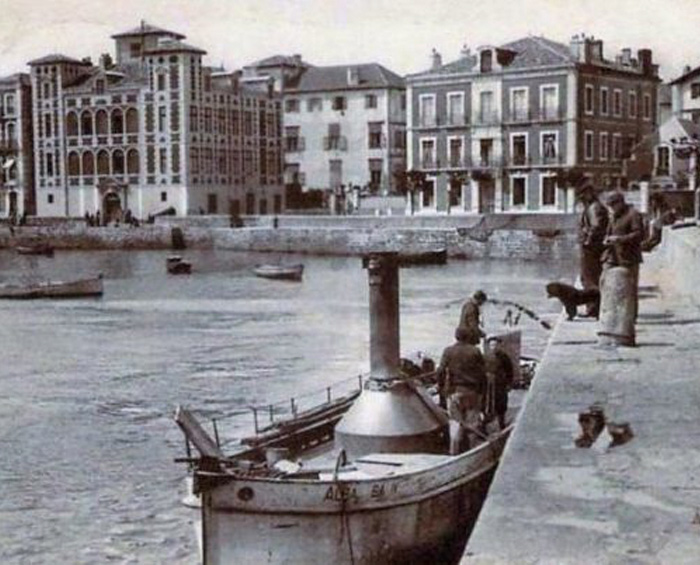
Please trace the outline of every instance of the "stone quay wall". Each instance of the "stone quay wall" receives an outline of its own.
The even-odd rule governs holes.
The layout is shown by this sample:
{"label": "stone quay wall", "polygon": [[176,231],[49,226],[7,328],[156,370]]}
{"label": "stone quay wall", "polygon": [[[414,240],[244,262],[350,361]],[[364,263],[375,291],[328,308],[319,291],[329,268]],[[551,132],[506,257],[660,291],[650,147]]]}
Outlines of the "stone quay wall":
{"label": "stone quay wall", "polygon": [[82,221],[50,222],[14,229],[13,235],[7,225],[0,227],[0,247],[12,247],[36,241],[48,241],[56,247],[66,249],[167,249],[172,246],[172,229],[181,229],[188,248],[218,248],[242,251],[287,252],[329,255],[358,255],[372,251],[390,251],[417,252],[446,248],[450,256],[459,258],[538,259],[568,257],[576,251],[576,218],[568,215],[501,214],[495,215],[464,217],[320,217],[278,216],[276,224],[273,217],[258,219],[244,218],[244,227],[230,228],[226,217],[158,218],[156,225],[108,227],[87,227]]}

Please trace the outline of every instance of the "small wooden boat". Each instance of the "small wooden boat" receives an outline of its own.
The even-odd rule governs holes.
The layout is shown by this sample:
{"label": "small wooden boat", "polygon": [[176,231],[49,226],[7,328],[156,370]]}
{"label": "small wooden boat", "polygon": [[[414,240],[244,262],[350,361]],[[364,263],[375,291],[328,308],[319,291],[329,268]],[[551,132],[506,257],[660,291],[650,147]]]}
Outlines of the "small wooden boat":
{"label": "small wooden boat", "polygon": [[402,252],[398,254],[398,259],[401,266],[430,265],[439,265],[446,264],[447,260],[447,251],[446,247],[441,249],[424,251],[413,253],[406,253]]}
{"label": "small wooden boat", "polygon": [[304,266],[303,264],[286,265],[266,264],[259,264],[254,267],[253,271],[256,276],[263,278],[278,280],[301,281],[303,276]]}
{"label": "small wooden boat", "polygon": [[15,248],[17,253],[23,255],[35,255],[54,256],[54,247],[47,243],[35,243],[37,244],[19,245]]}
{"label": "small wooden boat", "polygon": [[103,278],[101,274],[96,277],[87,279],[82,279],[70,281],[45,281],[36,283],[20,284],[10,284],[0,285],[0,299],[28,299],[51,298],[71,298],[101,296],[103,293]]}
{"label": "small wooden boat", "polygon": [[166,259],[166,266],[168,273],[177,275],[180,274],[191,274],[192,267],[191,263],[186,261],[180,256],[171,256]]}

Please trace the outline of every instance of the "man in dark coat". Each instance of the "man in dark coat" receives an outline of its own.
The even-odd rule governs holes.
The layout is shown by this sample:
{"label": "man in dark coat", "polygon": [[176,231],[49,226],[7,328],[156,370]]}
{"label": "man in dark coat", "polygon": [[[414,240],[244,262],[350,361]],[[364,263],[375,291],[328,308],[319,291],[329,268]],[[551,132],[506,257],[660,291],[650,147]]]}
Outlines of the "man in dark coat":
{"label": "man in dark coat", "polygon": [[487,301],[487,296],[482,290],[477,290],[463,305],[461,310],[460,317],[459,326],[464,328],[471,329],[479,338],[486,337],[481,325],[481,306]]}
{"label": "man in dark coat", "polygon": [[513,365],[509,355],[504,351],[501,339],[494,335],[487,340],[487,346],[485,357],[485,364],[489,382],[490,396],[489,400],[491,405],[486,407],[486,412],[495,415],[497,418],[501,429],[506,428],[506,422],[505,418],[508,406],[508,394],[512,386],[513,378]]}
{"label": "man in dark coat", "polygon": [[[578,191],[578,199],[583,205],[583,209],[579,217],[580,271],[581,284],[584,290],[599,289],[599,282],[602,270],[601,257],[605,249],[603,242],[608,227],[608,214],[605,207],[598,199],[594,188],[590,182],[586,182]],[[598,318],[599,302],[594,301],[587,304],[584,316]]]}
{"label": "man in dark coat", "polygon": [[634,305],[634,318],[636,319],[638,308],[638,287],[639,267],[643,260],[641,246],[644,236],[644,224],[641,214],[631,206],[627,205],[622,192],[614,192],[607,195],[605,202],[610,214],[610,220],[604,242],[605,250],[602,256],[603,269],[619,266],[629,268],[633,275]]}
{"label": "man in dark coat", "polygon": [[469,449],[469,431],[479,428],[483,396],[486,391],[486,376],[484,359],[479,349],[474,345],[479,339],[472,329],[459,326],[455,332],[455,343],[444,350],[437,373],[441,404],[446,404],[451,422],[450,445],[450,454],[457,454]]}

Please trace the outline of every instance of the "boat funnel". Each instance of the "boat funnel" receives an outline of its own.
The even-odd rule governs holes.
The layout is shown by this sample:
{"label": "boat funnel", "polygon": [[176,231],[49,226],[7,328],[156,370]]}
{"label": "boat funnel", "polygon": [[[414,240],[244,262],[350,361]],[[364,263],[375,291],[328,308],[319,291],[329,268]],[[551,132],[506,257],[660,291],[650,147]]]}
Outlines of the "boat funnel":
{"label": "boat funnel", "polygon": [[344,449],[352,459],[370,453],[384,452],[405,453],[417,452],[426,453],[444,453],[449,439],[447,417],[425,392],[401,376],[399,369],[399,266],[397,253],[373,253],[363,258],[363,266],[368,270],[370,314],[370,375],[361,394],[335,428],[335,440],[337,446]]}

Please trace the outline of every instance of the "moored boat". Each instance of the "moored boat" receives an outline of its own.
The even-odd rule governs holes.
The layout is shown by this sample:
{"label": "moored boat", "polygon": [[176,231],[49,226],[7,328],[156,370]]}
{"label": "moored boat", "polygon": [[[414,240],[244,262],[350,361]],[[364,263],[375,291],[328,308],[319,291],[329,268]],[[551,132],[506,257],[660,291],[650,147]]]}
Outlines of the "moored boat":
{"label": "moored boat", "polygon": [[258,264],[253,269],[254,274],[259,277],[277,280],[301,281],[303,276],[304,266],[303,264],[284,265],[272,264]]}
{"label": "moored boat", "polygon": [[399,263],[403,266],[428,265],[439,265],[446,264],[447,260],[447,248],[442,248],[440,249],[411,253],[405,252],[399,253]]}
{"label": "moored boat", "polygon": [[37,243],[35,244],[19,245],[15,248],[17,253],[23,255],[35,255],[54,256],[54,247],[47,243]]}
{"label": "moored boat", "polygon": [[101,296],[103,293],[103,278],[101,274],[96,277],[69,281],[49,281],[35,282],[24,284],[8,284],[0,285],[0,299],[27,299],[50,298],[71,298]]}
{"label": "moored boat", "polygon": [[192,269],[192,265],[190,262],[186,261],[180,256],[171,256],[166,259],[166,266],[168,273],[173,274],[191,274]]}
{"label": "moored boat", "polygon": [[179,407],[175,419],[185,434],[188,447],[194,444],[199,456],[184,459],[192,466],[193,491],[200,499],[202,553],[204,564],[245,563],[373,564],[378,563],[456,563],[461,556],[512,427],[512,413],[508,427],[501,430],[494,422],[483,430],[471,430],[471,449],[461,453],[449,453],[448,417],[425,385],[433,382],[433,374],[411,379],[398,372],[398,261],[395,254],[377,254],[366,260],[370,283],[370,377],[360,390],[332,400],[299,414],[291,402],[293,417],[260,430],[255,412],[255,435],[243,439],[233,454],[224,454],[217,434],[213,440],[188,410]]}

